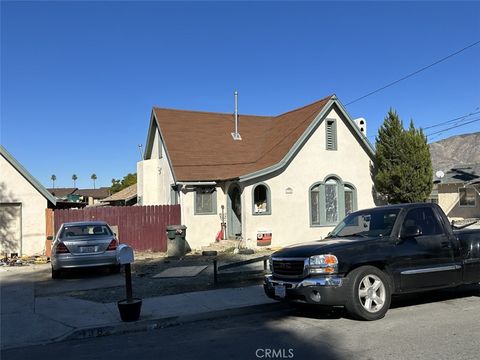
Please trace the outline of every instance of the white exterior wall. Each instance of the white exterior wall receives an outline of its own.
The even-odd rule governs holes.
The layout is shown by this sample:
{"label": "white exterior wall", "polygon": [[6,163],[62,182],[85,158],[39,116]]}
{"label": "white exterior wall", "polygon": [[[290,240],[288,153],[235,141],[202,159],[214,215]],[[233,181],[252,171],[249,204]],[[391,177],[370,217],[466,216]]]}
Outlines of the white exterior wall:
{"label": "white exterior wall", "polygon": [[[367,208],[375,206],[372,194],[373,182],[370,175],[370,158],[338,114],[333,109],[326,118],[336,119],[337,133],[337,150],[326,150],[325,121],[321,124],[288,166],[283,173],[271,178],[263,178],[247,185],[243,190],[244,206],[242,207],[244,220],[242,225],[244,238],[252,244],[256,244],[257,231],[272,231],[272,247],[283,246],[290,244],[321,239],[327,235],[334,227],[310,227],[310,206],[309,189],[314,183],[322,181],[329,175],[336,175],[343,181],[354,185],[356,189],[357,203],[357,209]],[[263,182],[269,186],[271,199],[271,215],[252,215],[252,190],[254,185]],[[292,188],[293,194],[286,194],[286,188]]]}
{"label": "white exterior wall", "polygon": [[[48,206],[48,202],[45,197],[18,172],[4,157],[0,155],[0,203],[8,204],[9,203],[21,203],[21,246],[19,251],[21,255],[42,255],[44,252],[46,237],[46,219],[45,210]],[[3,254],[3,250],[0,244],[0,253]]]}
{"label": "white exterior wall", "polygon": [[202,246],[207,246],[215,242],[216,236],[221,229],[221,221],[220,217],[222,209],[221,210],[221,205],[225,206],[224,210],[226,218],[226,208],[227,200],[226,193],[222,187],[216,186],[216,196],[217,214],[207,214],[195,215],[195,190],[191,188],[184,189],[181,193],[180,203],[182,214],[182,221],[185,226],[187,226],[187,234],[186,239],[192,249],[201,249]]}
{"label": "white exterior wall", "polygon": [[171,186],[174,182],[172,171],[165,155],[165,150],[159,139],[159,134],[157,129],[154,140],[151,157],[150,159],[141,161],[137,163],[137,192],[139,199],[141,196],[141,201],[140,205],[165,205],[170,204],[170,192]]}

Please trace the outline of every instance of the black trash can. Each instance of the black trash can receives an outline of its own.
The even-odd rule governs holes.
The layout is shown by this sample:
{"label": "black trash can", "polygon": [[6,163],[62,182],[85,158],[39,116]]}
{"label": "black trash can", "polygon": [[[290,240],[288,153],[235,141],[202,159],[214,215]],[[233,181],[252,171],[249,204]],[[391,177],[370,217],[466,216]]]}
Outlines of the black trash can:
{"label": "black trash can", "polygon": [[167,257],[180,257],[186,255],[186,231],[187,227],[183,225],[170,225],[166,227],[168,240],[167,243]]}

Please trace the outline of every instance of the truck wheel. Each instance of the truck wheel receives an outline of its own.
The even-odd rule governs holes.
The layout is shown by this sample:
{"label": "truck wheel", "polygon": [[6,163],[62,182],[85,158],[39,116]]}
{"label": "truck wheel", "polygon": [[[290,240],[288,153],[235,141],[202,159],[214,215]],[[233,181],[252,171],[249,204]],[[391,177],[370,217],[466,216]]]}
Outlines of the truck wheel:
{"label": "truck wheel", "polygon": [[380,319],[384,317],[389,308],[391,300],[391,292],[387,275],[378,268],[371,266],[363,266],[352,271],[350,275],[351,284],[348,290],[348,298],[345,306],[348,313],[356,319],[372,321]]}

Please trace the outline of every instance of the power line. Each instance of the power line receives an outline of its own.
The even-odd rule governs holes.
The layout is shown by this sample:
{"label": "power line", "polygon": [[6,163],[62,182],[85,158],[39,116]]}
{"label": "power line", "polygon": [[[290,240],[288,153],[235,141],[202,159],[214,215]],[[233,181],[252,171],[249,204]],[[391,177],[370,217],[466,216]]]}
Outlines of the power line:
{"label": "power line", "polygon": [[437,134],[445,132],[456,128],[470,124],[475,122],[480,121],[480,118],[479,118],[472,120],[459,125],[457,125],[441,130],[428,134],[427,137]]}
{"label": "power line", "polygon": [[363,99],[374,94],[394,85],[421,72],[438,64],[464,51],[474,46],[479,45],[480,41],[478,41],[465,47],[431,64],[409,74],[401,78],[371,92],[367,94],[345,104],[347,106]]}
{"label": "power line", "polygon": [[[433,135],[441,134],[441,133],[466,125],[479,121],[480,121],[480,118],[474,119],[466,122],[462,124],[462,122],[466,120],[466,118],[467,118],[473,115],[480,114],[480,110],[466,115],[460,116],[454,119],[450,120],[444,121],[435,125],[429,126],[421,129],[423,130],[430,129],[436,127],[448,124],[457,121],[454,126],[452,126],[448,128],[436,131],[427,135],[429,137]],[[367,139],[372,139],[377,137],[377,135],[370,135]]]}
{"label": "power line", "polygon": [[430,126],[422,128],[424,130],[436,127],[453,122],[454,122],[458,120],[462,121],[467,118],[473,115],[479,114],[480,112],[480,111],[476,112],[470,113],[453,119]]}

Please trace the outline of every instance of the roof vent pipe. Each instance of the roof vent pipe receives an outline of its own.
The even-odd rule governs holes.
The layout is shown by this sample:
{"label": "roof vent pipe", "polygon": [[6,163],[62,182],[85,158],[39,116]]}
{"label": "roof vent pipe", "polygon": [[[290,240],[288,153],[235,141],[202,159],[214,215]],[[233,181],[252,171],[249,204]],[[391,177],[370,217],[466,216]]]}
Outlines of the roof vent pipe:
{"label": "roof vent pipe", "polygon": [[242,140],[240,135],[238,131],[238,93],[236,90],[234,93],[234,113],[235,129],[233,133],[231,133],[233,139],[236,140]]}

